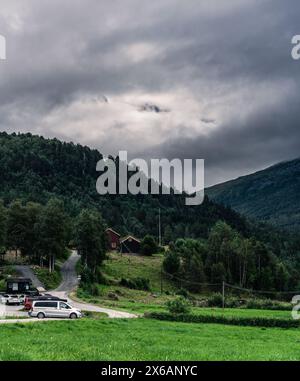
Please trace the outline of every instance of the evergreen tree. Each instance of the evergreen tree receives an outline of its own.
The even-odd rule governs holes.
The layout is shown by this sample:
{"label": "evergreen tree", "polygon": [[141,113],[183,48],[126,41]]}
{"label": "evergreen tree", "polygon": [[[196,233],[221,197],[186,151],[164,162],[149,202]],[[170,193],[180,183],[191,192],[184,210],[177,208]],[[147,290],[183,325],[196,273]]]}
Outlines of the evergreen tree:
{"label": "evergreen tree", "polygon": [[146,235],[141,242],[141,253],[145,255],[150,256],[158,252],[158,246],[153,236],[149,235]]}
{"label": "evergreen tree", "polygon": [[8,210],[7,225],[7,245],[10,250],[15,250],[16,255],[16,259],[18,255],[18,250],[21,250],[24,245],[26,237],[26,209],[22,204],[20,200],[18,200],[13,202],[10,206]]}
{"label": "evergreen tree", "polygon": [[2,201],[0,201],[0,255],[2,258],[3,260],[3,257],[6,251],[6,246],[7,228],[7,211],[5,207],[4,206]]}
{"label": "evergreen tree", "polygon": [[64,210],[63,202],[56,199],[50,199],[40,214],[36,224],[37,244],[36,246],[40,253],[48,259],[49,267],[49,272],[53,272],[55,268],[55,260],[64,256],[69,236],[69,220]]}
{"label": "evergreen tree", "polygon": [[97,268],[102,263],[105,258],[106,254],[106,238],[105,229],[101,215],[97,211],[84,209],[82,210],[77,219],[75,226],[75,241],[78,251],[81,256],[82,262],[93,274],[96,274]]}

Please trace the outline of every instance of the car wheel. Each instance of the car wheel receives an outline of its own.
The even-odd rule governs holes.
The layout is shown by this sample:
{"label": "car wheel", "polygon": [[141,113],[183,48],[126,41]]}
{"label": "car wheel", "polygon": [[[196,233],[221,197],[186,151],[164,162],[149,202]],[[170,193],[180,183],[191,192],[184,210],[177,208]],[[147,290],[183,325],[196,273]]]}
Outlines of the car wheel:
{"label": "car wheel", "polygon": [[75,313],[71,313],[70,315],[70,319],[77,319],[77,314]]}
{"label": "car wheel", "polygon": [[44,319],[45,318],[45,314],[43,313],[38,313],[37,318],[40,319]]}

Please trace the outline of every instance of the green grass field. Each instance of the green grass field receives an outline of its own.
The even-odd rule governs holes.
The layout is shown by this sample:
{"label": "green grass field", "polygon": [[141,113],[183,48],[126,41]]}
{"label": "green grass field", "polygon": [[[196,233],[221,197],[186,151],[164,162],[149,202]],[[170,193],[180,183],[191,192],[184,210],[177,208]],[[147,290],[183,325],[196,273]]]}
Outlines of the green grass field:
{"label": "green grass field", "polygon": [[[161,294],[161,268],[163,256],[158,254],[150,257],[145,256],[121,255],[118,253],[108,253],[108,260],[104,261],[102,270],[105,275],[110,281],[111,285],[100,285],[99,290],[99,296],[94,296],[87,294],[80,289],[77,291],[77,297],[90,303],[103,306],[135,313],[141,314],[145,312],[159,312],[165,310],[165,302],[176,297],[175,293],[178,289],[178,285],[163,277],[163,290],[170,292]],[[230,309],[226,308],[225,312],[228,316],[234,313],[235,316],[247,316],[252,317],[256,316],[275,317],[290,317],[290,311],[278,311],[256,310]],[[135,278],[142,277],[150,280],[151,291],[135,290],[120,286],[119,282],[121,278]],[[222,309],[198,308],[194,308],[192,313],[223,313]],[[109,297],[109,293],[117,296],[118,300],[114,300]],[[194,296],[199,297],[199,295]]]}
{"label": "green grass field", "polygon": [[193,324],[166,322],[143,319],[115,320],[103,318],[99,320],[84,319],[80,321],[64,321],[42,322],[31,324],[15,324],[2,326],[0,330],[0,360],[298,360],[300,356],[300,331],[296,329],[263,328],[228,326],[213,324]]}
{"label": "green grass field", "polygon": [[[165,294],[160,295],[161,287],[161,268],[163,256],[158,254],[150,257],[145,256],[121,255],[118,253],[109,253],[108,260],[104,261],[102,268],[103,272],[113,285],[100,285],[100,296],[92,296],[84,293],[79,289],[77,295],[79,298],[91,303],[107,307],[124,310],[137,313],[143,313],[147,311],[157,311],[162,310],[164,304],[173,297]],[[151,292],[131,289],[118,285],[121,278],[135,278],[142,277],[150,280]],[[176,285],[169,280],[163,278],[163,289],[171,293],[176,290]],[[116,294],[119,300],[113,300],[108,297],[110,293]]]}
{"label": "green grass field", "polygon": [[292,319],[291,311],[264,310],[249,309],[225,308],[224,310],[221,308],[193,308],[192,311],[193,314],[210,315],[223,315],[229,317],[250,317],[248,318],[262,317],[279,318]]}
{"label": "green grass field", "polygon": [[[159,254],[151,256],[131,255],[116,253],[109,253],[109,259],[105,261],[102,268],[104,273],[110,278],[117,281],[123,278],[131,278],[142,277],[150,280],[150,287],[153,292],[160,292],[161,288],[161,270],[163,258],[163,255]],[[177,288],[172,282],[164,277],[163,280],[163,287],[164,291],[173,291]]]}
{"label": "green grass field", "polygon": [[[0,329],[0,360],[216,360],[298,360],[300,356],[300,331],[296,329],[245,327],[216,324],[186,323],[162,321],[142,318],[136,319],[108,319],[105,314],[88,313],[86,318],[76,321],[57,321],[3,325]],[[158,255],[153,257],[121,256],[117,254],[110,254],[110,259],[105,261],[104,273],[112,281],[110,286],[100,285],[101,295],[96,297],[84,294],[80,288],[77,296],[93,304],[140,313],[156,311],[165,311],[165,304],[167,300],[174,298],[175,284],[164,279],[164,290],[169,290],[169,295],[165,294],[160,295],[160,272],[162,257]],[[257,317],[274,317],[291,318],[290,311],[207,308],[192,308],[193,314]],[[117,284],[122,277],[127,278],[142,277],[150,279],[151,292],[128,289]],[[117,294],[118,300],[110,300],[109,293]]]}

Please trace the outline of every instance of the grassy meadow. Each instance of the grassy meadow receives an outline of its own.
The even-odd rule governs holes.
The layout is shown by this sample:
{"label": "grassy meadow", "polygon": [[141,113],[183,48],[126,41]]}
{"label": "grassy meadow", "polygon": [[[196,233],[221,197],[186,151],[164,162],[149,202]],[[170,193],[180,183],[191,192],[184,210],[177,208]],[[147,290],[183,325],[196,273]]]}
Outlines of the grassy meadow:
{"label": "grassy meadow", "polygon": [[[216,324],[171,322],[143,318],[131,319],[108,319],[106,314],[87,312],[84,319],[73,321],[41,321],[34,323],[20,323],[0,326],[0,360],[150,360],[282,360],[298,360],[300,356],[300,329],[267,328]],[[160,312],[166,310],[165,302],[175,297],[176,285],[164,278],[163,289],[169,293],[160,294],[161,281],[160,274],[162,257],[158,255],[151,257],[130,256],[115,254],[110,254],[103,267],[103,273],[111,284],[99,286],[100,293],[96,296],[87,295],[80,288],[77,293],[78,297],[96,305],[134,312],[141,315],[145,312]],[[201,308],[193,307],[191,313],[203,315],[224,315],[228,317],[265,317],[291,319],[291,311],[263,310],[232,308]],[[122,277],[127,278],[144,277],[150,280],[151,291],[135,290],[120,286],[119,282]],[[114,300],[109,297],[112,292],[119,300]]]}
{"label": "grassy meadow", "polygon": [[79,321],[60,321],[5,325],[0,328],[0,360],[300,360],[300,333],[298,329],[263,328],[228,326],[216,324],[193,324],[166,322],[143,319],[112,319],[102,318],[98,320],[86,319]]}

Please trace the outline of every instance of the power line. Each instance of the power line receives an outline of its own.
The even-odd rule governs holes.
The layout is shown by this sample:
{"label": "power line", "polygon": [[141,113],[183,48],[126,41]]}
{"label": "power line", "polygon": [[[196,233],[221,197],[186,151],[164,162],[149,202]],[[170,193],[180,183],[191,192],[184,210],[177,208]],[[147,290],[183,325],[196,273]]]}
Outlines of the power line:
{"label": "power line", "polygon": [[275,291],[257,290],[244,288],[237,286],[232,285],[227,283],[223,283],[226,284],[224,285],[230,288],[235,289],[242,291],[245,291],[250,293],[271,294],[300,294],[300,292],[299,290],[291,291]]}
{"label": "power line", "polygon": [[224,289],[226,287],[246,292],[256,294],[254,293],[267,294],[300,294],[300,290],[290,291],[281,291],[259,290],[249,289],[238,286],[232,285],[226,282],[218,283],[202,283],[188,280],[178,277],[163,270],[162,269],[162,274],[166,275],[172,279],[177,280],[177,281],[201,286],[215,286],[223,287],[224,284]]}
{"label": "power line", "polygon": [[181,278],[175,276],[171,274],[164,271],[162,271],[162,274],[166,275],[178,281],[201,286],[221,286],[221,283],[201,283],[193,281],[191,281]]}

